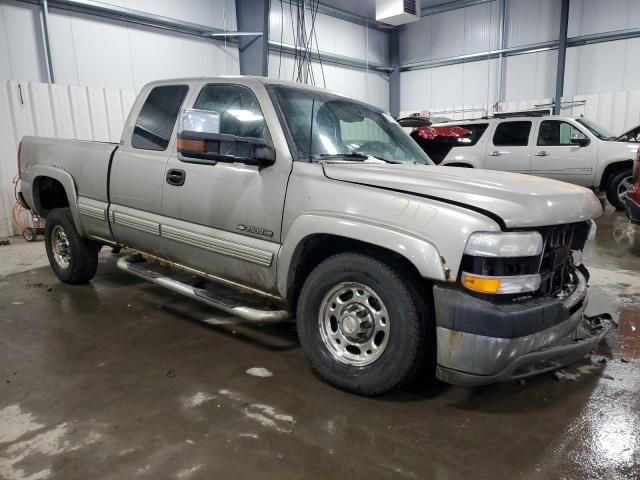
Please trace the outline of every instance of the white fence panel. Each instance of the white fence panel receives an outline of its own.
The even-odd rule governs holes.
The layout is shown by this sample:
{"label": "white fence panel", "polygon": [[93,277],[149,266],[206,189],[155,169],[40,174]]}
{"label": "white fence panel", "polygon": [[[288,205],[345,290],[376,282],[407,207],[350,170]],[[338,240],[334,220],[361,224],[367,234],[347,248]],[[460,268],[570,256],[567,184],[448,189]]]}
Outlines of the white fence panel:
{"label": "white fence panel", "polygon": [[33,135],[62,138],[119,142],[122,128],[136,96],[134,92],[26,82],[5,81],[0,83],[0,237],[19,233],[13,221],[12,214],[15,201],[13,179],[17,173],[16,155],[19,141],[24,135]]}

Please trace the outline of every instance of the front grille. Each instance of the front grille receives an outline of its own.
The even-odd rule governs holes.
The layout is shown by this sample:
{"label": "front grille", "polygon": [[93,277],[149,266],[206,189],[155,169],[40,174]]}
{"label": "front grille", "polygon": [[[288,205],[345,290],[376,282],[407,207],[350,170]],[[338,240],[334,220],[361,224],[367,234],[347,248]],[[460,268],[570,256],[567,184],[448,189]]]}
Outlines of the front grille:
{"label": "front grille", "polygon": [[542,281],[539,294],[543,296],[556,296],[565,290],[573,282],[575,267],[571,250],[582,250],[588,234],[588,225],[585,221],[575,224],[568,224],[541,228],[537,229],[543,238],[544,244],[543,252],[540,261],[539,271]]}

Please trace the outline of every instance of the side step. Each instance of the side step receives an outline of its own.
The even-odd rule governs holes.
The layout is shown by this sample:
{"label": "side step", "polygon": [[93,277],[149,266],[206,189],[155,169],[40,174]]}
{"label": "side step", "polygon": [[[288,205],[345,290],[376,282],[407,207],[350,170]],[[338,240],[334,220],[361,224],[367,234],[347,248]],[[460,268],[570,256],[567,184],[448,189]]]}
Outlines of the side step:
{"label": "side step", "polygon": [[122,270],[130,273],[150,282],[168,289],[251,322],[265,324],[284,322],[290,317],[286,310],[276,309],[261,309],[241,304],[237,299],[228,298],[214,291],[198,288],[171,278],[161,273],[146,267],[144,262],[138,261],[135,255],[118,258],[117,267]]}

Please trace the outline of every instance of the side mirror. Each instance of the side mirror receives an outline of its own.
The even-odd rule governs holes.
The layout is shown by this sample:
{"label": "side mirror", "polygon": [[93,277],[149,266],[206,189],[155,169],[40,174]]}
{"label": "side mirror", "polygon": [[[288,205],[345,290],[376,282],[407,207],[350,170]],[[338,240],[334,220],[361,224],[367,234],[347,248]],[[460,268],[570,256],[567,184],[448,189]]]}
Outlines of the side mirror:
{"label": "side mirror", "polygon": [[569,141],[573,144],[581,147],[585,147],[585,146],[589,145],[590,141],[588,138],[584,137],[580,137],[576,138],[573,138]]}
{"label": "side mirror", "polygon": [[243,137],[220,133],[220,114],[216,112],[192,109],[185,109],[180,114],[178,123],[177,142],[178,158],[184,162],[210,164],[214,164],[218,162],[241,163],[263,167],[272,165],[275,161],[275,149],[263,139],[248,137]]}

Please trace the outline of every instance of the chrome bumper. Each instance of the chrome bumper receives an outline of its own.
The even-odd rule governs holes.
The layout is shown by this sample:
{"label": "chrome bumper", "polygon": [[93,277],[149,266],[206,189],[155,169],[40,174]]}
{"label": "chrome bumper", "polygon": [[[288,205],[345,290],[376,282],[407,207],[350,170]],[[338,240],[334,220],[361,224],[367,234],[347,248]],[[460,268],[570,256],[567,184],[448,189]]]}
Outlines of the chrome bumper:
{"label": "chrome bumper", "polygon": [[[540,306],[539,313],[535,307],[527,307],[540,317],[542,325],[552,322],[552,326],[522,336],[505,338],[507,336],[479,334],[452,328],[438,324],[436,329],[437,341],[437,377],[446,382],[459,385],[472,386],[494,383],[521,378],[553,370],[577,361],[592,350],[596,346],[612,325],[605,316],[586,318],[584,312],[587,305],[587,281],[581,273],[577,272],[578,284],[574,292],[563,300],[557,300],[556,310],[549,308],[549,303]],[[563,316],[556,319],[543,318],[551,312]],[[490,313],[481,316],[483,322],[491,322]]]}

